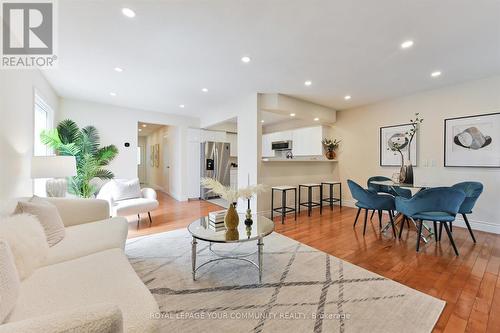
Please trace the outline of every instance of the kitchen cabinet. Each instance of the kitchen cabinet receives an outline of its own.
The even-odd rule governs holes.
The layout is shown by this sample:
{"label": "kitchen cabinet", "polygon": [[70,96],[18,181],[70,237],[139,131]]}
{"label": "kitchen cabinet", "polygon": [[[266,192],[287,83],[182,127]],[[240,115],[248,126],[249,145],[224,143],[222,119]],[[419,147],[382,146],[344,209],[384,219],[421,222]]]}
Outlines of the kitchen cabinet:
{"label": "kitchen cabinet", "polygon": [[275,134],[276,133],[271,133],[267,134],[263,134],[262,137],[262,157],[274,157],[275,155],[275,153],[271,148],[272,141],[274,140]]}
{"label": "kitchen cabinet", "polygon": [[222,131],[217,131],[204,130],[200,131],[200,142],[212,141],[213,142],[229,142],[226,137],[226,132]]}
{"label": "kitchen cabinet", "polygon": [[323,149],[321,142],[323,138],[323,130],[322,126],[317,126],[313,127],[309,127],[296,129],[292,131],[293,137],[293,141],[292,152],[294,156],[306,156],[323,155]]}
{"label": "kitchen cabinet", "polygon": [[231,168],[230,171],[230,188],[237,190],[238,188],[238,169],[236,168]]}
{"label": "kitchen cabinet", "polygon": [[238,152],[237,139],[238,139],[237,134],[233,133],[227,133],[226,136],[226,141],[230,143],[230,157],[236,157],[238,156]]}

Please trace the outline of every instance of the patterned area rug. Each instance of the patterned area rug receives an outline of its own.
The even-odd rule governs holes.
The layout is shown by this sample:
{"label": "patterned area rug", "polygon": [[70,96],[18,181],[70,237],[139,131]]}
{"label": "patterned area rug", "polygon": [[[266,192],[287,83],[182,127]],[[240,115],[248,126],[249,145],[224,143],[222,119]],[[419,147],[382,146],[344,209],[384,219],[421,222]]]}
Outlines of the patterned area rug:
{"label": "patterned area rug", "polygon": [[[161,322],[162,331],[177,332],[342,332],[430,332],[443,310],[445,302],[407,287],[281,235],[274,233],[264,239],[264,266],[262,284],[258,284],[258,270],[249,263],[233,260],[218,261],[203,267],[197,273],[197,280],[193,282],[191,272],[191,237],[186,229],[128,240],[126,247],[126,253],[135,270],[150,290],[159,304],[161,313],[155,315]],[[213,250],[241,254],[255,252],[257,243],[238,244],[213,244]],[[198,264],[214,258],[207,243],[200,241],[198,245]],[[248,259],[257,260],[255,254]]]}

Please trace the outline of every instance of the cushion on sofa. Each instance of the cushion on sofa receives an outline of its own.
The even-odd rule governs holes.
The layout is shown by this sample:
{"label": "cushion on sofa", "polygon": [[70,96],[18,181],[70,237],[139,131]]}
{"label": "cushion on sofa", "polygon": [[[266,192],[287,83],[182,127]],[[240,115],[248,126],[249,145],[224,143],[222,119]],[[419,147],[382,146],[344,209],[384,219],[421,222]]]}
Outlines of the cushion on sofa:
{"label": "cushion on sofa", "polygon": [[116,248],[124,249],[126,239],[128,232],[128,222],[123,218],[118,217],[90,223],[87,223],[66,228],[66,236],[62,241],[49,249],[47,259],[44,265],[48,265],[74,259],[101,251]]}
{"label": "cushion on sofa", "polygon": [[115,202],[115,204],[112,208],[112,214],[118,216],[124,216],[137,214],[138,211],[143,212],[151,211],[157,208],[159,205],[158,201],[153,199],[141,198],[137,198],[135,199],[131,199]]}
{"label": "cushion on sofa", "polygon": [[36,333],[40,332],[49,333],[63,333],[74,332],[97,333],[123,333],[123,328],[122,315],[120,310],[116,305],[110,304],[93,304],[86,306],[82,306],[76,309],[68,310],[31,318],[21,321],[14,322],[0,326],[0,333]]}
{"label": "cushion on sofa", "polygon": [[65,228],[63,222],[55,205],[41,198],[34,196],[28,201],[19,201],[15,212],[16,214],[23,213],[30,214],[36,216],[44,229],[49,246],[53,246],[62,240],[65,235]]}
{"label": "cushion on sofa", "polygon": [[110,181],[111,185],[112,192],[112,196],[115,201],[137,198],[143,197],[141,192],[139,179],[136,178],[131,180],[124,180],[114,179]]}
{"label": "cushion on sofa", "polygon": [[18,297],[20,285],[20,282],[16,267],[15,268],[14,258],[7,242],[0,240],[0,323],[2,323],[14,307]]}
{"label": "cushion on sofa", "polygon": [[109,303],[118,305],[122,313],[124,331],[130,333],[141,332],[145,333],[157,331],[159,322],[150,318],[159,311],[157,303],[147,288],[139,278],[121,249],[112,249],[64,262],[39,268],[28,278],[22,282],[17,304],[8,319],[8,323],[34,317],[46,315],[56,312],[74,309],[81,304]]}
{"label": "cushion on sofa", "polygon": [[15,263],[20,279],[22,280],[28,277],[34,270],[45,262],[49,248],[43,228],[35,216],[25,214],[18,214],[0,219],[0,238],[8,243],[14,258]]}

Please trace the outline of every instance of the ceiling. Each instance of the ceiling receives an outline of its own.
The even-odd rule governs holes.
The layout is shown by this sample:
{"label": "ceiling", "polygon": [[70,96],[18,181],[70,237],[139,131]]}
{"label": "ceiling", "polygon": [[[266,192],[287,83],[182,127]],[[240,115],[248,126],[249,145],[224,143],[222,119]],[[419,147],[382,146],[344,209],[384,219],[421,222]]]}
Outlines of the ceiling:
{"label": "ceiling", "polygon": [[148,136],[160,129],[168,127],[165,125],[154,124],[148,123],[144,123],[140,122],[142,123],[138,123],[138,136]]}
{"label": "ceiling", "polygon": [[[392,0],[247,0],[95,1],[63,0],[59,3],[58,68],[46,71],[46,76],[61,96],[149,110],[195,116],[228,100],[256,92],[287,94],[338,109],[346,109],[390,98],[461,82],[500,74],[500,0],[424,0],[414,1]],[[134,10],[138,16],[130,19],[122,15],[121,8],[126,6]],[[403,50],[399,45],[408,38],[414,41],[414,47]],[[433,78],[429,74],[436,70],[442,71],[441,77]],[[251,62],[242,63],[241,56],[250,56]],[[344,101],[344,95],[352,95],[352,100]],[[124,69],[121,73],[113,71],[116,66]],[[306,80],[312,80],[310,87],[303,84]]]}

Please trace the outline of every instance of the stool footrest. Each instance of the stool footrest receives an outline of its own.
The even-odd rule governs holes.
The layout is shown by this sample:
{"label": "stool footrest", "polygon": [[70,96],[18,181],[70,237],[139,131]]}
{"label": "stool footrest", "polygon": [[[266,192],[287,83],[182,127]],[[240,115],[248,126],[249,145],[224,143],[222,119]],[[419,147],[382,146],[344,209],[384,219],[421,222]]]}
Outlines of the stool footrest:
{"label": "stool footrest", "polygon": [[[285,213],[287,213],[295,211],[295,209],[291,207],[285,207]],[[284,212],[283,211],[283,207],[278,207],[280,208],[274,208],[273,211],[280,213]]]}
{"label": "stool footrest", "polygon": [[302,202],[304,203],[299,203],[299,205],[307,207],[311,206],[312,207],[320,206],[322,204],[318,202],[312,202],[310,203],[306,202]]}

